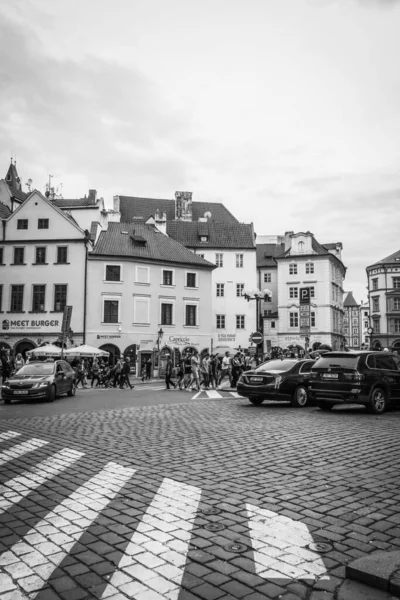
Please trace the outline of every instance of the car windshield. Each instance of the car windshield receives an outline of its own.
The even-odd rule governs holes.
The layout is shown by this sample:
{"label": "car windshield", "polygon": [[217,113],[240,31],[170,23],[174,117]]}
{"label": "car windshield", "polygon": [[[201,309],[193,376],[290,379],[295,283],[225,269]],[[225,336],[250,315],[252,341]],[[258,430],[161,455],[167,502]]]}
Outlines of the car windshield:
{"label": "car windshield", "polygon": [[31,363],[25,366],[18,370],[17,374],[18,376],[23,375],[42,375],[44,376],[52,374],[54,371],[54,363],[46,363]]}
{"label": "car windshield", "polygon": [[271,360],[261,365],[255,369],[256,372],[279,371],[287,371],[291,369],[294,365],[296,361],[288,360]]}
{"label": "car windshield", "polygon": [[352,369],[356,369],[358,364],[359,356],[357,355],[338,356],[332,355],[325,355],[320,358],[317,361],[313,366],[312,369],[338,368]]}

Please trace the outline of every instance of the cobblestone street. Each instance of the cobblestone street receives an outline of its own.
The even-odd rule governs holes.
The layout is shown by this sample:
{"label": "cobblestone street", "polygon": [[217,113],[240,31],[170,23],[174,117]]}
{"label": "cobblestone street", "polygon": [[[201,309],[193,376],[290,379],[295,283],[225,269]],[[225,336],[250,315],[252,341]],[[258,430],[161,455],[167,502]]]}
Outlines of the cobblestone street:
{"label": "cobblestone street", "polygon": [[13,419],[3,418],[0,424],[0,541],[0,600],[16,600],[23,598],[78,600],[90,598],[153,600],[223,600],[234,599],[333,600],[345,575],[345,565],[354,559],[379,550],[400,550],[400,411],[391,411],[377,418],[356,407],[325,413],[316,408],[296,410],[283,403],[266,403],[256,408],[240,397],[200,398],[174,403],[172,391],[166,404]]}

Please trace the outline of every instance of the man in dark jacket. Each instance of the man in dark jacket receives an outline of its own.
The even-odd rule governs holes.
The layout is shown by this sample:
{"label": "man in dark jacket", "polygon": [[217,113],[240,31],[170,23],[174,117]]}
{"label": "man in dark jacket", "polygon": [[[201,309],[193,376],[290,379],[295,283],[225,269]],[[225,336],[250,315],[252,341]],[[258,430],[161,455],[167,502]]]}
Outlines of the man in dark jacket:
{"label": "man in dark jacket", "polygon": [[172,360],[170,355],[167,355],[167,361],[165,371],[165,375],[166,389],[169,390],[170,388],[170,384],[172,384],[174,388],[175,389],[176,389],[176,385],[171,379],[171,378],[173,371],[173,365]]}
{"label": "man in dark jacket", "polygon": [[132,390],[134,386],[131,383],[129,378],[130,368],[130,358],[126,357],[122,365],[120,379],[120,389],[123,389],[125,382]]}

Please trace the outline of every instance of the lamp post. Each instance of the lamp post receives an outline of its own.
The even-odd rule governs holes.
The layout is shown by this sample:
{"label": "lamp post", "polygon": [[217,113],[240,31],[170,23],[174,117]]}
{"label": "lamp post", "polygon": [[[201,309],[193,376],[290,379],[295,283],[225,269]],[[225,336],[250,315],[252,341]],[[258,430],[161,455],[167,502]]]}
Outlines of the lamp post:
{"label": "lamp post", "polygon": [[[263,336],[264,333],[263,330],[260,306],[261,301],[272,297],[272,291],[266,288],[264,290],[243,288],[242,295],[248,302],[255,300],[256,306],[256,331],[260,332]],[[259,347],[257,345],[257,356],[259,351]]]}
{"label": "lamp post", "polygon": [[372,345],[372,339],[373,329],[370,325],[370,327],[368,327],[367,331],[369,342],[369,349],[371,349]]}

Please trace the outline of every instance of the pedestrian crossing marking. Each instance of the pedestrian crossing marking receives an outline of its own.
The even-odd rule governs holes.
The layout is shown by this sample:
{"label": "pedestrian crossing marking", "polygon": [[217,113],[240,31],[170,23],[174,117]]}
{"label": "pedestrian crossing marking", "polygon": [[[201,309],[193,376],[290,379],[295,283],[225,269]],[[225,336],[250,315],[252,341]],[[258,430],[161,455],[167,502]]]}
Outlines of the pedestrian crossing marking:
{"label": "pedestrian crossing marking", "polygon": [[[178,600],[188,552],[191,532],[201,496],[201,490],[196,487],[165,478],[148,508],[131,539],[119,564],[102,596],[104,599],[114,594],[116,586],[121,579],[121,570],[132,578],[118,588],[124,593],[124,584],[130,591],[129,598],[137,598],[136,594],[147,594],[148,599],[157,597],[158,593],[168,593],[169,600]],[[165,533],[165,541],[155,541],[150,534],[151,530],[160,530]],[[132,584],[136,584],[136,590],[132,596]]]}
{"label": "pedestrian crossing marking", "polygon": [[[28,595],[31,600],[35,597],[54,571],[68,555],[75,544],[107,505],[132,476],[136,469],[126,468],[113,462],[109,462],[102,471],[98,473],[74,492],[51,511],[33,528],[26,535],[23,539],[12,546],[10,550],[0,556],[0,564],[10,564],[19,560],[19,556],[23,554],[26,564],[40,564],[40,576],[37,575],[37,587]],[[72,534],[63,533],[63,527],[70,525],[72,520],[75,526]],[[45,529],[49,524],[56,528],[50,531],[46,537],[37,531]],[[35,563],[35,559],[41,561]]]}
{"label": "pedestrian crossing marking", "polygon": [[17,503],[29,494],[32,490],[36,489],[48,479],[53,477],[67,468],[84,455],[84,453],[66,448],[41,462],[36,466],[29,470],[24,471],[22,474],[7,482],[7,485],[0,485],[0,514],[4,513],[10,506]]}
{"label": "pedestrian crossing marking", "polygon": [[12,459],[18,458],[31,451],[35,450],[44,446],[50,442],[34,438],[11,448],[13,449],[3,451],[0,455],[0,466],[6,463]]}
{"label": "pedestrian crossing marking", "polygon": [[[327,573],[326,568],[319,554],[306,548],[314,539],[306,524],[289,518],[269,510],[263,509],[251,504],[246,504],[249,528],[254,555],[255,573],[266,579],[283,578],[303,579],[328,578],[323,576]],[[297,566],[300,562],[302,566]]]}
{"label": "pedestrian crossing marking", "polygon": [[22,434],[17,432],[11,431],[6,431],[8,432],[1,433],[0,436],[0,442],[15,438],[16,437],[18,437]]}

